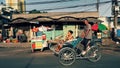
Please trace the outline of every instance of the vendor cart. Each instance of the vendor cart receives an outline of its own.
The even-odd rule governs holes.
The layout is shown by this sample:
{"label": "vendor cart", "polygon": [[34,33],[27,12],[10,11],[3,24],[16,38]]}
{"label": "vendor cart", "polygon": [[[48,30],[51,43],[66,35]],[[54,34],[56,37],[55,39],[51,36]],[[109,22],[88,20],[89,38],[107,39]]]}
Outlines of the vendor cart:
{"label": "vendor cart", "polygon": [[32,38],[31,43],[31,49],[33,53],[35,50],[41,49],[39,50],[43,51],[45,47],[48,47],[47,42],[45,36],[46,35],[41,35],[43,36],[39,36]]}
{"label": "vendor cart", "polygon": [[35,37],[31,39],[31,49],[33,53],[35,50],[41,49],[39,50],[44,51],[42,50],[46,47],[48,47],[48,45],[47,41],[55,39],[55,37],[59,37],[60,36],[61,37],[63,33],[63,31],[55,31],[54,29],[43,26],[41,26],[35,29],[33,28],[34,29],[33,32],[33,37]]}

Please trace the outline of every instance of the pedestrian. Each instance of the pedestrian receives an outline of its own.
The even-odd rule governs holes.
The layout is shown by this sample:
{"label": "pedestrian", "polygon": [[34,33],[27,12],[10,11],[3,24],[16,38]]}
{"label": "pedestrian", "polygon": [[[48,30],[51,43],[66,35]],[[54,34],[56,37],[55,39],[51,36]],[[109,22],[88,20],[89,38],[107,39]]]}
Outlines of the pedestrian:
{"label": "pedestrian", "polygon": [[111,28],[111,32],[110,33],[111,39],[115,42],[117,43],[115,44],[119,44],[120,43],[120,39],[116,37],[115,30],[114,28]]}
{"label": "pedestrian", "polygon": [[39,28],[34,26],[32,30],[34,38],[35,37],[37,36],[38,29]]}

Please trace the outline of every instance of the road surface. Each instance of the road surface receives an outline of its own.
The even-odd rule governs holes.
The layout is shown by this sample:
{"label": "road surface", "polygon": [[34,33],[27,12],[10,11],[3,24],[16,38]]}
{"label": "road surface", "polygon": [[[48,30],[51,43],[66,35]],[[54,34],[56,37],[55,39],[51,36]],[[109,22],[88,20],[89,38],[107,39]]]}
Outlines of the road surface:
{"label": "road surface", "polygon": [[63,65],[59,64],[58,59],[51,51],[47,50],[43,51],[45,52],[36,51],[35,53],[31,53],[31,52],[30,48],[14,48],[16,47],[11,48],[1,47],[0,50],[0,68],[120,68],[120,54],[119,52],[115,52],[110,50],[103,50],[102,53],[102,58],[100,59],[101,60],[95,63],[90,62],[86,60],[76,60],[76,61],[73,65],[69,66],[65,67],[67,66],[61,66]]}

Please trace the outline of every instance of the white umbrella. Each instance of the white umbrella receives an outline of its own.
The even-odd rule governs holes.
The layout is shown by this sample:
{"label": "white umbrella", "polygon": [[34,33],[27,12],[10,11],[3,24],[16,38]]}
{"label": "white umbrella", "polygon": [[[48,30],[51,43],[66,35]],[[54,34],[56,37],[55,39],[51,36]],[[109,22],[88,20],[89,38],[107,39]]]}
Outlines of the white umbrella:
{"label": "white umbrella", "polygon": [[43,26],[41,26],[37,29],[40,31],[47,31],[47,27]]}

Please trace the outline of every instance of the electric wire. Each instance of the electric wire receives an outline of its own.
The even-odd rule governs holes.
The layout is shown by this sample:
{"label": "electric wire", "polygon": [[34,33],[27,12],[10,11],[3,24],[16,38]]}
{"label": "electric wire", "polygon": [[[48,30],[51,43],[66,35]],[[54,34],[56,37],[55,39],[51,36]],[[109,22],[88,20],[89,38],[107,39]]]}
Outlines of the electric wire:
{"label": "electric wire", "polygon": [[[86,7],[95,6],[97,3],[90,3],[88,4],[79,5],[71,6],[62,7],[54,8],[42,9],[36,11],[49,11],[56,10],[69,9],[73,8]],[[43,4],[56,3],[64,2],[75,1],[80,1],[78,0],[59,0],[55,1],[54,2],[52,1],[48,1],[38,2],[34,2],[28,3],[25,5],[34,5]],[[103,4],[111,3],[111,1],[105,1],[103,2],[99,2],[100,5],[105,5]],[[27,11],[22,11],[25,12],[30,12],[31,10]],[[88,11],[92,9],[87,10],[89,9],[83,8]],[[82,11],[78,11],[81,12],[86,12],[84,10]],[[92,8],[94,9],[96,7]]]}
{"label": "electric wire", "polygon": [[[108,3],[107,6],[107,7],[105,11],[100,14],[105,16],[105,13],[106,15],[108,11],[111,7]],[[106,4],[102,5],[104,7]]]}
{"label": "electric wire", "polygon": [[[76,1],[81,1],[79,0],[59,0],[55,1],[48,1],[36,2],[27,2],[29,3],[24,2],[25,5],[37,5],[44,4],[57,3],[67,2]],[[17,4],[19,7],[21,2],[17,3],[6,3],[8,4],[12,4],[12,6],[16,6]],[[22,3],[22,5],[23,5],[23,4]]]}
{"label": "electric wire", "polygon": [[74,12],[62,14],[55,15],[51,15],[52,17],[57,16],[66,15],[70,15],[74,14],[83,13],[91,10],[95,8],[95,6],[93,6],[93,7],[85,9],[85,10]]}
{"label": "electric wire", "polygon": [[76,1],[81,1],[79,0],[58,0],[56,1],[49,1],[37,2],[26,3],[26,5],[35,5],[40,4],[44,4],[57,3],[65,2]]}
{"label": "electric wire", "polygon": [[[61,1],[52,1],[46,2],[48,1],[44,2],[36,2],[26,3],[26,5],[37,5],[44,4],[57,3],[63,2],[74,1],[80,1],[78,0],[61,0],[63,1],[59,0]],[[113,1],[105,1],[103,2],[99,2],[99,4],[104,3],[108,3]],[[88,4],[88,5],[97,4],[95,3],[90,3],[92,4]],[[97,1],[96,0],[96,2],[97,2]],[[84,6],[84,5],[83,4],[83,6]],[[85,4],[85,6],[86,6],[86,5]]]}
{"label": "electric wire", "polygon": [[[74,8],[81,7],[90,6],[94,6],[98,3],[93,3],[89,4],[79,5],[71,6],[63,7],[55,8],[51,8],[38,10],[39,11],[47,11],[56,10],[65,9]],[[104,2],[100,2],[99,4],[103,4],[110,3],[112,1],[108,1]],[[30,11],[25,11],[28,12]]]}

